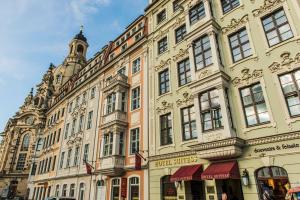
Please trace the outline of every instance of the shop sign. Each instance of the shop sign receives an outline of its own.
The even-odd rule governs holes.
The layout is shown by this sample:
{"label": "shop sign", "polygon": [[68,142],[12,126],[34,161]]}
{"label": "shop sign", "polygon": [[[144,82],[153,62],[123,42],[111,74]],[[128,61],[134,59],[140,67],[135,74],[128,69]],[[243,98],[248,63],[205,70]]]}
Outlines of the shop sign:
{"label": "shop sign", "polygon": [[121,181],[121,196],[122,198],[126,198],[127,196],[127,178],[122,178]]}
{"label": "shop sign", "polygon": [[197,156],[188,156],[186,157],[179,157],[170,159],[162,160],[155,161],[155,167],[169,167],[178,165],[182,165],[189,164],[198,163],[198,159]]}
{"label": "shop sign", "polygon": [[254,153],[264,153],[269,152],[280,151],[287,150],[298,149],[300,148],[300,144],[298,143],[283,143],[285,144],[276,145],[265,147],[256,148],[254,149]]}

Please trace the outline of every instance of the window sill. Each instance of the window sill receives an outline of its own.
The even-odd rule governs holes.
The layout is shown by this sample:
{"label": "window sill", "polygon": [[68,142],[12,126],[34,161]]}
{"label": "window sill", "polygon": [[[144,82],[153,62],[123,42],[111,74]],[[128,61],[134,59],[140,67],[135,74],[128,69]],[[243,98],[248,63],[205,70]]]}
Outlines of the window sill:
{"label": "window sill", "polygon": [[157,150],[160,151],[164,149],[173,148],[175,148],[175,144],[174,143],[172,144],[166,145],[158,147]]}
{"label": "window sill", "polygon": [[297,41],[297,43],[300,43],[300,38],[299,36],[295,37],[295,36],[291,38],[275,45],[271,47],[267,48],[266,53],[267,57],[268,56],[272,53],[271,52],[280,47],[292,42]]}
{"label": "window sill", "polygon": [[245,134],[254,130],[269,128],[274,128],[278,125],[274,122],[270,122],[270,123],[263,124],[250,127],[244,127],[242,130],[243,133]]}
{"label": "window sill", "polygon": [[221,5],[222,12],[223,14],[221,18],[220,18],[223,23],[225,17],[226,17],[236,10],[241,9],[239,8],[244,9],[244,4],[240,4],[240,5],[225,13],[224,13]]}
{"label": "window sill", "polygon": [[259,57],[255,54],[252,55],[247,57],[243,59],[236,62],[232,63],[233,64],[229,66],[229,68],[232,72],[236,66],[241,64],[250,60],[257,60],[258,58]]}
{"label": "window sill", "polygon": [[188,146],[193,145],[193,144],[198,142],[198,138],[193,138],[195,139],[185,140],[187,141],[182,141],[180,144],[181,148],[183,146]]}

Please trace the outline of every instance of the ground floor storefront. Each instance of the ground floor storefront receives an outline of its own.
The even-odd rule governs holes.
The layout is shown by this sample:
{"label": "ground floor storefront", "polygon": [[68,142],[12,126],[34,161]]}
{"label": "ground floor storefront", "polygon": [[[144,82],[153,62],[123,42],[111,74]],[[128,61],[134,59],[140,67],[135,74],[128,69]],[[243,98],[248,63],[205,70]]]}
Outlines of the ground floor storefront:
{"label": "ground floor storefront", "polygon": [[[264,192],[268,192],[273,195],[275,200],[284,200],[289,189],[300,186],[300,140],[298,136],[296,137],[278,137],[278,139],[262,138],[254,140],[245,141],[238,154],[232,154],[239,156],[234,157],[228,156],[228,146],[215,148],[210,154],[215,154],[212,160],[208,155],[204,155],[206,150],[193,150],[182,153],[171,153],[167,155],[156,156],[150,159],[150,179],[149,181],[150,199],[175,200],[220,200],[222,197],[222,193],[227,193],[228,199],[239,200],[250,200],[263,199]],[[218,150],[223,157],[216,157],[215,155]],[[224,156],[225,152],[228,157]]]}
{"label": "ground floor storefront", "polygon": [[99,174],[97,177],[96,190],[96,200],[148,200],[148,188],[146,183],[148,182],[148,177],[147,170],[139,170],[137,171],[131,171],[125,172],[122,176],[118,176],[114,177]]}
{"label": "ground floor storefront", "polygon": [[22,197],[26,198],[28,196],[27,183],[27,176],[25,175],[12,174],[8,174],[1,177],[0,178],[0,199],[3,198],[18,197]]}

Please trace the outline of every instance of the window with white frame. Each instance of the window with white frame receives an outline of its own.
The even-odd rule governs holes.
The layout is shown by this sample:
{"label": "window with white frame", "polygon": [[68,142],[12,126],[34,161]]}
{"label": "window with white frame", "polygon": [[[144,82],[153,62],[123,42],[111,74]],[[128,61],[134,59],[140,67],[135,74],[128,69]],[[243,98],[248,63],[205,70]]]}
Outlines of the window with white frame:
{"label": "window with white frame", "polygon": [[72,122],[71,135],[74,135],[75,133],[75,129],[77,121],[77,118],[74,118]]}
{"label": "window with white frame", "polygon": [[67,139],[68,135],[69,128],[70,124],[68,122],[66,125],[65,132],[64,139]]}
{"label": "window with white frame", "polygon": [[129,192],[130,196],[129,199],[132,200],[138,200],[139,198],[139,178],[137,177],[133,177],[129,179]]}
{"label": "window with white frame", "polygon": [[96,97],[95,96],[96,87],[93,87],[91,90],[91,94],[90,98],[92,99]]}
{"label": "window with white frame", "polygon": [[117,179],[112,179],[111,190],[111,199],[114,200],[119,200],[120,198],[120,179],[115,178]]}
{"label": "window with white frame", "polygon": [[89,156],[89,144],[85,144],[84,146],[83,161],[84,162],[88,162]]}
{"label": "window with white frame", "polygon": [[181,111],[182,127],[183,135],[183,139],[184,141],[192,139],[196,139],[197,138],[196,121],[194,106],[188,106],[190,107],[182,108]]}
{"label": "window with white frame", "polygon": [[18,159],[16,167],[16,170],[23,170],[25,166],[26,160],[26,158],[27,154],[25,153],[20,153]]}
{"label": "window with white frame", "polygon": [[64,160],[65,152],[62,152],[61,157],[60,164],[59,168],[60,167],[61,170],[63,167]]}
{"label": "window with white frame", "polygon": [[71,158],[72,150],[73,149],[69,149],[67,155],[67,157],[66,168],[70,167]]}
{"label": "window with white frame", "polygon": [[78,160],[79,162],[79,156],[80,152],[78,151],[80,151],[80,147],[78,145],[75,149],[74,158],[73,166],[77,166],[79,164]]}
{"label": "window with white frame", "polygon": [[68,111],[69,113],[72,112],[73,102],[70,102],[69,104]]}
{"label": "window with white frame", "polygon": [[132,89],[131,100],[131,107],[132,109],[130,110],[134,110],[140,108],[140,87],[135,87],[137,88]]}
{"label": "window with white frame", "polygon": [[66,197],[67,193],[67,184],[64,184],[62,188],[62,196],[65,197]]}
{"label": "window with white frame", "polygon": [[119,139],[119,155],[124,155],[124,144],[125,136],[124,132],[120,132]]}
{"label": "window with white frame", "polygon": [[126,101],[126,92],[122,92],[121,95],[121,111],[126,112],[126,104],[127,106]]}
{"label": "window with white frame", "polygon": [[69,197],[75,197],[75,184],[71,184],[70,186]]}
{"label": "window with white frame", "polygon": [[161,146],[166,145],[172,144],[173,143],[172,134],[172,118],[171,113],[167,113],[167,114],[160,116],[160,122]]}
{"label": "window with white frame", "polygon": [[56,185],[55,194],[57,196],[59,196],[60,190],[59,192],[60,188],[60,185]]}
{"label": "window with white frame", "polygon": [[110,94],[107,96],[106,114],[109,114],[115,111],[116,103],[116,93],[114,92]]}
{"label": "window with white frame", "polygon": [[104,156],[108,156],[112,155],[113,145],[113,133],[111,132],[104,134],[104,136],[103,140],[104,138],[103,145],[104,143],[103,148],[103,156],[106,157]]}
{"label": "window with white frame", "polygon": [[92,127],[93,111],[90,111],[88,114],[87,127],[87,129],[91,129]]}
{"label": "window with white frame", "polygon": [[138,58],[137,59],[133,61],[132,66],[132,73],[134,74],[140,71],[141,60],[142,59]]}
{"label": "window with white frame", "polygon": [[85,192],[84,193],[85,189],[85,184],[84,183],[80,183],[79,190],[78,200],[84,200]]}
{"label": "window with white frame", "polygon": [[79,119],[78,131],[81,132],[79,131],[83,131],[83,125],[84,119],[84,115],[81,115]]}
{"label": "window with white frame", "polygon": [[139,152],[139,145],[140,133],[140,129],[138,128],[134,128],[136,129],[132,129],[130,132],[130,154],[132,155],[136,153],[137,152]]}

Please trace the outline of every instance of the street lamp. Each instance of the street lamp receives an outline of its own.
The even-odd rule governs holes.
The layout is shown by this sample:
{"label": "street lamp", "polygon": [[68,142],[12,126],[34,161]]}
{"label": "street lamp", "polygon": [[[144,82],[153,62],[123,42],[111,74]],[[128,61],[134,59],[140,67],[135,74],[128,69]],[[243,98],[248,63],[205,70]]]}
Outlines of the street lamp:
{"label": "street lamp", "polygon": [[249,174],[246,168],[243,172],[242,177],[242,182],[244,186],[248,186],[249,184]]}

